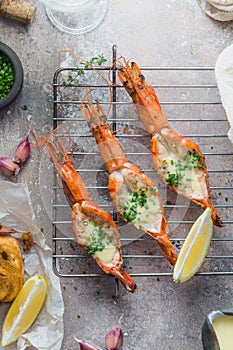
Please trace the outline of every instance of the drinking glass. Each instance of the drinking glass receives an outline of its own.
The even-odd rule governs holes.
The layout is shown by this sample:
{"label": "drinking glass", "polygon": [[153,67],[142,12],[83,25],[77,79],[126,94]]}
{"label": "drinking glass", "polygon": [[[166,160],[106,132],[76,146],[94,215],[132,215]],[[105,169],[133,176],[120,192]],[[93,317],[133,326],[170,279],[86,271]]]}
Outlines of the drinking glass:
{"label": "drinking glass", "polygon": [[92,30],[98,26],[103,19],[106,13],[107,7],[107,0],[39,0],[45,5],[47,14],[50,20],[55,27],[61,31],[71,34],[80,34],[88,32]]}

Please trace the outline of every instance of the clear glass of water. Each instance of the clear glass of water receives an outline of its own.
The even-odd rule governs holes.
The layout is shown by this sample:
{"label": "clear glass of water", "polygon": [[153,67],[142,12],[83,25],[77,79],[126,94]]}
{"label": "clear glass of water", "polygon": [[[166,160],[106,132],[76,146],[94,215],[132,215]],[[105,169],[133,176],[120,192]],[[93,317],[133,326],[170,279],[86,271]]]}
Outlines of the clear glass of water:
{"label": "clear glass of water", "polygon": [[71,34],[80,34],[88,32],[92,30],[98,26],[101,22],[106,14],[107,6],[107,0],[39,0],[44,4],[46,8],[47,15],[54,26],[61,31]]}

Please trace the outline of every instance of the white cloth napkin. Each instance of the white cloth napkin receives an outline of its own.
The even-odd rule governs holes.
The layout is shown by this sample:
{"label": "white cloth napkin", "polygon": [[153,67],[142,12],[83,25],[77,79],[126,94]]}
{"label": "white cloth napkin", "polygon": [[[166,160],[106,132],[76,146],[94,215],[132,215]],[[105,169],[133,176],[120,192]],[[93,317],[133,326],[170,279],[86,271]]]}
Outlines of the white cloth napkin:
{"label": "white cloth napkin", "polygon": [[218,86],[223,106],[226,112],[230,125],[230,130],[229,128],[228,136],[233,144],[233,44],[228,47],[224,49],[218,58],[215,67],[215,73]]}
{"label": "white cloth napkin", "polygon": [[[60,284],[58,277],[53,273],[51,257],[52,253],[50,248],[46,245],[45,238],[41,231],[37,226],[35,216],[33,211],[28,188],[25,184],[13,183],[6,181],[0,181],[0,223],[9,227],[26,232],[31,231],[35,243],[29,252],[23,253],[25,272],[25,279],[36,273],[43,276],[46,280],[48,287],[48,294],[44,305],[39,315],[33,324],[24,335],[20,336],[17,342],[3,348],[0,344],[0,350],[6,349],[9,350],[23,350],[27,348],[31,345],[39,350],[60,350],[62,343],[64,331],[63,321],[64,307]],[[0,303],[0,327],[2,324],[10,303]]]}
{"label": "white cloth napkin", "polygon": [[216,20],[223,21],[228,21],[233,20],[233,1],[231,0],[198,0],[199,3],[201,7],[206,13],[208,15]]}

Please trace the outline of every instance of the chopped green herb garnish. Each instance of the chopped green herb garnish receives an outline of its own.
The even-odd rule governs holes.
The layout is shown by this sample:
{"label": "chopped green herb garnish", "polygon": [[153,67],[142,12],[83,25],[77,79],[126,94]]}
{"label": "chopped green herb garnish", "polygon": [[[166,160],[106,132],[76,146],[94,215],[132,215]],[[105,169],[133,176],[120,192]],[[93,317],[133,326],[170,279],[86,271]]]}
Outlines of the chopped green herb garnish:
{"label": "chopped green herb garnish", "polygon": [[179,185],[177,184],[180,184],[182,179],[183,179],[184,175],[179,171],[177,169],[175,173],[169,173],[167,178],[166,181],[168,185],[175,186],[175,187]]}
{"label": "chopped green herb garnish", "polygon": [[14,83],[15,78],[15,74],[13,65],[9,58],[4,54],[2,53],[0,53],[0,99],[3,99],[10,91]]}
{"label": "chopped green herb garnish", "polygon": [[124,217],[127,222],[134,222],[138,214],[140,214],[139,209],[143,207],[145,207],[145,209],[149,209],[149,207],[147,201],[147,196],[146,189],[140,188],[139,191],[135,191],[131,193],[129,200],[122,206],[123,211],[122,212],[123,217]]}
{"label": "chopped green herb garnish", "polygon": [[[166,181],[168,185],[176,187],[181,183],[185,175],[185,170],[187,169],[191,171],[193,169],[199,169],[204,170],[204,165],[201,159],[202,156],[194,151],[193,152],[189,151],[188,151],[184,158],[181,161],[180,159],[176,161],[174,160],[170,161],[171,165],[175,166],[174,172],[168,172],[167,178]],[[193,180],[190,178],[186,178],[187,183]],[[161,162],[164,164],[164,161]]]}
{"label": "chopped green herb garnish", "polygon": [[73,243],[71,241],[70,246],[70,247],[74,252],[75,248],[75,247]]}
{"label": "chopped green herb garnish", "polygon": [[107,232],[103,229],[103,225],[99,225],[94,229],[88,238],[89,242],[89,244],[85,246],[86,251],[90,254],[92,255],[96,253],[98,251],[102,251],[105,249],[106,245],[110,243],[112,239],[111,237],[107,235]]}
{"label": "chopped green herb garnish", "polygon": [[193,168],[197,168],[203,170],[204,170],[204,166],[201,164],[197,164],[197,166]]}

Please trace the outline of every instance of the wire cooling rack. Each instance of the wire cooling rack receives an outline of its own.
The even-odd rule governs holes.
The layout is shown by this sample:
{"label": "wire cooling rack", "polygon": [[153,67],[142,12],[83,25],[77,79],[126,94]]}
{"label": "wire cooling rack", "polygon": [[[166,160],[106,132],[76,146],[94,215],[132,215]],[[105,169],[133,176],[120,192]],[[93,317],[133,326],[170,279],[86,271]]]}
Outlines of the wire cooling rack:
{"label": "wire cooling rack", "polygon": [[[134,277],[153,277],[172,276],[172,268],[162,255],[155,241],[150,237],[120,221],[114,212],[107,190],[107,174],[94,141],[84,120],[80,107],[86,93],[92,91],[92,99],[98,99],[106,111],[111,107],[108,117],[110,124],[123,146],[130,161],[141,167],[143,171],[155,181],[160,191],[169,225],[171,240],[178,252],[192,224],[202,211],[199,207],[170,190],[157,178],[151,162],[150,139],[137,117],[130,99],[117,79],[117,67],[113,65],[106,66],[98,66],[93,70],[87,68],[84,75],[75,67],[60,68],[55,72],[53,82],[53,116],[54,128],[57,128],[57,136],[73,150],[72,155],[75,166],[82,177],[94,201],[110,213],[117,222],[121,235],[124,264],[129,273]],[[146,78],[156,89],[163,110],[173,128],[199,145],[206,158],[212,199],[222,218],[225,227],[215,228],[210,250],[197,276],[232,275],[233,255],[233,229],[232,162],[233,158],[232,147],[227,137],[228,123],[220,100],[213,67],[141,67]],[[100,277],[111,278],[103,274],[92,259],[78,246],[73,237],[71,223],[71,210],[65,198],[57,176],[53,185],[53,265],[55,273],[61,277],[77,277],[81,278]],[[116,47],[113,46],[113,63],[116,59]],[[112,80],[113,86],[110,90],[107,82],[108,78]]]}

